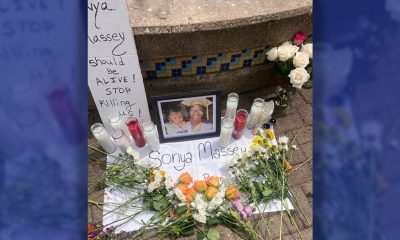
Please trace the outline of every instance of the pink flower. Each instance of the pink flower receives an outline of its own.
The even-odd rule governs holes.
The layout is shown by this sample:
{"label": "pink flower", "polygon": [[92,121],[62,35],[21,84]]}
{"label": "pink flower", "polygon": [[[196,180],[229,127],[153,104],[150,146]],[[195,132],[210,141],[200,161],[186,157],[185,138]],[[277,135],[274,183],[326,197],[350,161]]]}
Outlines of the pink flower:
{"label": "pink flower", "polygon": [[243,206],[241,202],[237,201],[233,201],[232,204],[236,211],[241,212],[242,212],[244,207]]}
{"label": "pink flower", "polygon": [[295,45],[300,46],[307,38],[307,37],[304,32],[300,32],[296,33],[292,40]]}
{"label": "pink flower", "polygon": [[251,216],[253,211],[251,207],[249,206],[247,206],[242,210],[245,211],[248,216]]}
{"label": "pink flower", "polygon": [[247,213],[245,211],[241,211],[240,213],[240,217],[243,219],[247,219],[248,217]]}

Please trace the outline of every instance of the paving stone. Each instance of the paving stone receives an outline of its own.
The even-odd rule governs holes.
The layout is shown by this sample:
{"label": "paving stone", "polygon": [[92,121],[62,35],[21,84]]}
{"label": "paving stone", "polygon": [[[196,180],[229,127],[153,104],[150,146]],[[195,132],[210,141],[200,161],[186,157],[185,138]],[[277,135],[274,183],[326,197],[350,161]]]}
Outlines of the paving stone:
{"label": "paving stone", "polygon": [[304,124],[299,114],[294,114],[280,118],[278,118],[276,123],[274,127],[276,127],[274,129],[279,136],[282,133],[288,132],[295,129],[301,128]]}
{"label": "paving stone", "polygon": [[[264,239],[271,239],[269,238],[275,239],[279,238],[280,232],[281,216],[280,212],[278,213],[268,214],[264,214],[264,217],[266,221],[270,223],[267,229],[265,226],[262,221],[262,220],[259,216],[255,222],[259,221],[258,222],[260,223],[256,229],[258,233],[262,235]],[[284,211],[282,217],[282,236],[294,234],[298,233],[297,232],[295,225],[291,222],[286,211]],[[300,231],[306,228],[307,226],[305,225],[297,219],[295,219],[297,224]],[[293,211],[291,211],[291,214],[293,214]]]}
{"label": "paving stone", "polygon": [[313,104],[313,100],[312,89],[303,89],[299,91],[300,94],[304,99],[307,103],[312,105]]}
{"label": "paving stone", "polygon": [[[292,171],[288,177],[289,184],[292,186],[296,186],[312,180],[312,171],[310,166],[310,162],[303,164],[298,169],[293,172]],[[296,169],[297,164],[292,167],[294,168],[292,169]]]}
{"label": "paving stone", "polygon": [[306,104],[307,106],[307,104],[304,99],[299,93],[295,93],[295,94],[291,96],[289,101],[289,105],[296,108],[300,107],[304,107]]}
{"label": "paving stone", "polygon": [[313,131],[312,126],[305,126],[304,129],[298,129],[291,131],[291,137],[295,136],[298,132],[300,132],[299,133],[296,138],[297,143],[302,144],[310,142],[312,142],[313,138]]}
{"label": "paving stone", "polygon": [[302,188],[303,184],[292,188],[292,192],[294,195],[298,205],[298,209],[295,210],[294,214],[293,214],[296,218],[297,223],[305,227],[303,228],[311,227],[312,225],[312,209],[306,196]]}
{"label": "paving stone", "polygon": [[[301,235],[303,240],[311,240],[313,239],[313,235],[312,228],[309,228],[299,232]],[[300,240],[298,233],[294,234],[293,234],[285,236],[281,239],[286,240]]]}
{"label": "paving stone", "polygon": [[306,159],[308,159],[312,157],[312,146],[313,146],[312,142],[308,142],[310,143],[301,144],[300,147],[300,148],[304,155]]}
{"label": "paving stone", "polygon": [[275,106],[274,111],[272,115],[274,118],[279,118],[287,116],[293,114],[297,113],[296,109],[294,108],[296,107],[289,106],[285,108],[282,108],[276,107]]}
{"label": "paving stone", "polygon": [[305,125],[312,125],[313,118],[313,110],[311,106],[311,105],[306,104],[298,107],[296,107],[296,109],[305,123],[307,124]]}
{"label": "paving stone", "polygon": [[292,143],[292,145],[296,145],[298,148],[299,149],[294,149],[290,148],[288,153],[289,161],[292,165],[296,165],[305,161],[306,159],[303,153],[299,147],[299,145],[295,139]]}
{"label": "paving stone", "polygon": [[308,200],[311,207],[313,206],[313,200],[312,181],[305,183],[301,185],[303,192]]}

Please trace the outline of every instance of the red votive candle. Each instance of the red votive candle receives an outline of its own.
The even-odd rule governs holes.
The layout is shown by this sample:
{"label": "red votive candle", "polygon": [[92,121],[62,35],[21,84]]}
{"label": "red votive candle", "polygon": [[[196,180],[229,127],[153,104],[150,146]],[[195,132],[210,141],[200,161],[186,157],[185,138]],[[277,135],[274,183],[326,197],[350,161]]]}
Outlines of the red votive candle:
{"label": "red votive candle", "polygon": [[234,123],[234,129],[232,134],[233,138],[238,139],[239,139],[242,137],[244,130],[246,126],[247,116],[248,118],[248,113],[245,109],[241,109],[237,111],[236,117]]}
{"label": "red votive candle", "polygon": [[127,125],[129,130],[134,140],[137,147],[144,147],[146,143],[146,141],[144,137],[142,129],[138,121],[138,119],[134,118],[130,118],[129,120],[128,118]]}

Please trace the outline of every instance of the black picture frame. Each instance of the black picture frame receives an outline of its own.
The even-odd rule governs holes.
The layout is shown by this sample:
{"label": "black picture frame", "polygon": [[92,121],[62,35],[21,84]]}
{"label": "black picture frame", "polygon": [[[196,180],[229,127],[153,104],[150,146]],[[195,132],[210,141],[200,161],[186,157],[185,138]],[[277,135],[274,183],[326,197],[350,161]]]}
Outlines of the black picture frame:
{"label": "black picture frame", "polygon": [[[161,143],[170,142],[175,142],[199,139],[214,137],[219,136],[221,125],[221,106],[220,100],[221,90],[203,90],[201,91],[197,91],[182,93],[177,93],[152,97],[151,102],[153,115],[153,119],[156,123],[159,136]],[[193,129],[192,121],[198,120],[200,112],[204,112],[202,113],[200,128],[197,124]],[[170,121],[170,119],[180,119],[180,114],[185,123],[178,124],[174,122]],[[191,106],[187,106],[188,102],[190,104],[200,102],[205,104],[195,104]]]}

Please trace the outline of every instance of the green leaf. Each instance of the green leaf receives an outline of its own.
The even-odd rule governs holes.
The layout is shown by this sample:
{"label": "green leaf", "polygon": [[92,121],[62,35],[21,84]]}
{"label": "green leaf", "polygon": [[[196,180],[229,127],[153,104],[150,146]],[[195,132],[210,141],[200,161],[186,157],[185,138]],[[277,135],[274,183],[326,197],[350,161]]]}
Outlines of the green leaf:
{"label": "green leaf", "polygon": [[312,81],[311,80],[307,81],[307,82],[303,84],[302,88],[305,89],[311,89],[312,87]]}
{"label": "green leaf", "polygon": [[271,194],[273,191],[267,188],[266,187],[262,193],[264,197],[268,197],[270,194],[271,196]]}
{"label": "green leaf", "polygon": [[185,206],[187,205],[182,205],[184,206],[181,206],[177,208],[176,209],[177,214],[180,215],[181,215],[186,212],[187,207]]}
{"label": "green leaf", "polygon": [[183,228],[182,235],[185,236],[190,236],[194,234],[193,227],[189,227],[184,229]]}
{"label": "green leaf", "polygon": [[213,229],[210,229],[207,234],[207,239],[210,240],[218,240],[220,239],[220,235],[219,232]]}
{"label": "green leaf", "polygon": [[215,225],[221,223],[221,221],[219,219],[210,217],[207,217],[206,224],[209,226]]}
{"label": "green leaf", "polygon": [[157,196],[153,197],[153,200],[159,201],[160,200],[165,196],[159,195],[155,195]]}
{"label": "green leaf", "polygon": [[203,232],[197,232],[196,237],[197,235],[197,240],[207,240],[207,237],[205,233]]}

